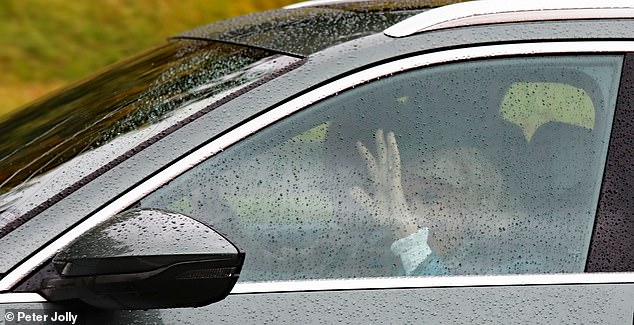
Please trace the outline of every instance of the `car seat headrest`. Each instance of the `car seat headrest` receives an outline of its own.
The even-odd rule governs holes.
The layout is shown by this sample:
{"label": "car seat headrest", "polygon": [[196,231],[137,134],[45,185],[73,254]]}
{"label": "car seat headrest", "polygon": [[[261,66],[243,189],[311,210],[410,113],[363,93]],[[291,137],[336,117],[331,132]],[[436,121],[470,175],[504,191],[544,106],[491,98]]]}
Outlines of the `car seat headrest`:
{"label": "car seat headrest", "polygon": [[529,142],[540,126],[551,121],[563,122],[585,128],[592,129],[595,123],[595,109],[592,99],[585,90],[564,83],[548,82],[514,82],[508,89],[502,100],[500,111],[504,118],[522,127],[526,138]]}

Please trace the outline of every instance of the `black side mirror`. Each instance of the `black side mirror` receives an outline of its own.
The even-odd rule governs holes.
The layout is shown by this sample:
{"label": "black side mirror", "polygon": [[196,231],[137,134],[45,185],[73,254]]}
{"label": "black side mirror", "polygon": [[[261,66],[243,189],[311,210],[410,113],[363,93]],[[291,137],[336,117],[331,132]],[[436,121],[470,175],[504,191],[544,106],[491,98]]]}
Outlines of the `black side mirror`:
{"label": "black side mirror", "polygon": [[209,227],[189,217],[176,213],[154,210],[133,210],[118,215],[87,232],[56,255],[52,262],[60,278],[46,280],[40,292],[48,299],[54,301],[80,300],[97,308],[112,309],[146,309],[202,306],[222,300],[227,296],[237,280],[246,255],[227,239]]}

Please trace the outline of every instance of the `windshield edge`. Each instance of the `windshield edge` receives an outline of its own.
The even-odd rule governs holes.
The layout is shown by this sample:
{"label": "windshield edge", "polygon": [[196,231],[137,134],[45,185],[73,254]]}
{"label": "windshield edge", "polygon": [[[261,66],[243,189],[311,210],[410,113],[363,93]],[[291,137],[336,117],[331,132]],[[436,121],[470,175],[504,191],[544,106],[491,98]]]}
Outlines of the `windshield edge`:
{"label": "windshield edge", "polygon": [[[175,123],[164,130],[142,142],[131,149],[111,160],[99,168],[78,180],[44,201],[33,208],[24,212],[20,212],[14,207],[10,207],[6,210],[0,211],[3,215],[4,213],[14,214],[11,218],[12,220],[3,226],[0,230],[0,239],[34,217],[52,206],[92,181],[148,147],[208,113],[234,99],[304,64],[307,59],[292,57],[295,61],[263,78],[252,82],[223,97],[200,110]],[[122,192],[112,198],[112,201],[122,194]]]}

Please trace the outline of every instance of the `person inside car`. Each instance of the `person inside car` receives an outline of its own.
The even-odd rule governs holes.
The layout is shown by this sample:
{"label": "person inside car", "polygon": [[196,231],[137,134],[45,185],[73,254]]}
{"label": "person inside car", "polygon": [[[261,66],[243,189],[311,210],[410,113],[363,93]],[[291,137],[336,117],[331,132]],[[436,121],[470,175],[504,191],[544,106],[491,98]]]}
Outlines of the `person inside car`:
{"label": "person inside car", "polygon": [[399,257],[406,275],[434,275],[461,274],[463,269],[473,260],[473,250],[467,247],[474,243],[470,238],[482,225],[482,220],[487,218],[487,211],[497,210],[502,190],[502,177],[492,162],[487,159],[478,149],[470,147],[457,147],[438,150],[422,160],[402,163],[395,135],[390,131],[385,136],[383,130],[378,129],[375,136],[377,152],[375,156],[361,141],[357,142],[357,151],[364,158],[373,188],[367,190],[360,187],[354,187],[350,189],[352,195],[384,229],[391,229],[394,240],[390,248],[391,252]]}

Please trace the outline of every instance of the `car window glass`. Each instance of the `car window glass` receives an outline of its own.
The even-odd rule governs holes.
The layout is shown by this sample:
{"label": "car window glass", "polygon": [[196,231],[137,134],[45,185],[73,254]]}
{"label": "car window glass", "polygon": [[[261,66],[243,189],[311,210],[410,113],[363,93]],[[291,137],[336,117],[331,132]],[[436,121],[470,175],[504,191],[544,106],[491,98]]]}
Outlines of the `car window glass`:
{"label": "car window glass", "polygon": [[446,64],[386,77],[331,97],[269,127],[200,164],[142,200],[139,206],[168,209],[206,220],[244,248],[247,254],[241,280],[272,280],[390,276],[463,275],[582,272],[590,240],[616,96],[622,57],[577,56],[573,57],[510,58]]}

